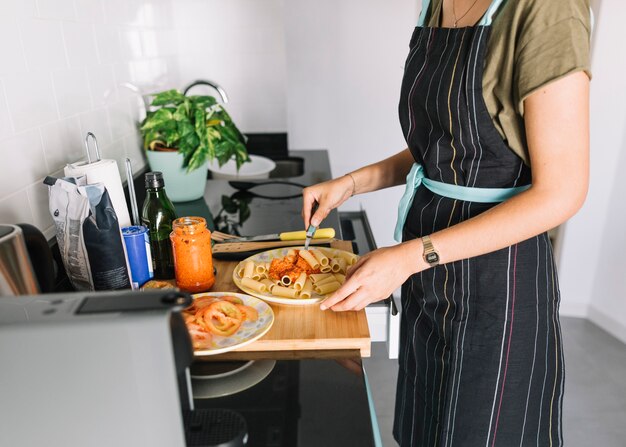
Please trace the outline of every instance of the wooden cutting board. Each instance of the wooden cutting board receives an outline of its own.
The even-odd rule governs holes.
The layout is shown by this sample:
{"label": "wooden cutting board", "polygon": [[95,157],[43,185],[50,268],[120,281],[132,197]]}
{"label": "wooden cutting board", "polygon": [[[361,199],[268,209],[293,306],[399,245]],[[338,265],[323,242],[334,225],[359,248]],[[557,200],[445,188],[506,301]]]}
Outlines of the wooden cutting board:
{"label": "wooden cutting board", "polygon": [[[268,333],[260,339],[235,351],[224,354],[202,358],[208,360],[239,360],[270,357],[277,358],[323,358],[355,354],[369,358],[371,341],[365,311],[343,312],[321,311],[318,304],[303,306],[290,306],[268,303],[273,309],[275,316],[274,324]],[[233,261],[213,260],[217,271],[216,282],[210,291],[219,292],[241,292],[232,281],[233,271],[238,262]],[[333,241],[330,247],[348,251],[352,251],[351,243],[346,241]]]}

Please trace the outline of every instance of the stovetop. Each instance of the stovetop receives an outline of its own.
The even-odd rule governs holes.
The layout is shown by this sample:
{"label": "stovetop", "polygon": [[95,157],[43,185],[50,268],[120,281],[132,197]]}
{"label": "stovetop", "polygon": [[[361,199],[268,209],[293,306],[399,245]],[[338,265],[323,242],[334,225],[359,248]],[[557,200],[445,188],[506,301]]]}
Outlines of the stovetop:
{"label": "stovetop", "polygon": [[[239,371],[229,376],[211,379],[192,379],[196,409],[223,409],[234,410],[243,416],[248,427],[248,446],[295,447],[375,446],[367,396],[360,359],[341,359],[337,360],[262,360],[247,365],[242,362]],[[198,374],[198,365],[194,365],[191,375]],[[210,398],[197,398],[198,395],[215,396]],[[219,369],[221,365],[214,365]]]}

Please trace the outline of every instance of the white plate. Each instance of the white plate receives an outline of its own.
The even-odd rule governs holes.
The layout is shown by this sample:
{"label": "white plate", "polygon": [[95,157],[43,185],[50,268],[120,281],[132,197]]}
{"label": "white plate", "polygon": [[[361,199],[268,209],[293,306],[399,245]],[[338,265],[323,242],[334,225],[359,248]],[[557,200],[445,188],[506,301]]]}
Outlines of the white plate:
{"label": "white plate", "polygon": [[265,379],[272,371],[276,363],[276,360],[258,360],[252,362],[244,369],[240,369],[236,374],[232,374],[226,377],[215,380],[192,379],[192,391],[194,399],[206,399],[217,398],[232,395],[246,390],[256,385]]}
{"label": "white plate", "polygon": [[268,178],[271,171],[275,169],[276,163],[269,158],[255,155],[250,155],[250,161],[242,164],[238,172],[235,160],[230,160],[220,167],[216,159],[207,165],[212,174],[213,179],[243,180],[252,179],[264,179]]}
{"label": "white plate", "polygon": [[222,296],[234,296],[241,299],[245,305],[255,308],[260,316],[255,322],[245,321],[236,333],[227,337],[212,335],[212,349],[195,350],[194,355],[199,356],[216,355],[237,349],[247,345],[257,340],[267,333],[273,324],[274,320],[274,315],[273,311],[269,305],[263,301],[251,296],[238,293],[226,292],[207,292],[193,295],[194,299],[203,296],[221,297]]}
{"label": "white plate", "polygon": [[[321,302],[326,296],[313,292],[311,298],[307,299],[277,297],[268,292],[261,293],[244,286],[236,272],[241,268],[246,261],[263,262],[268,262],[275,258],[284,258],[291,249],[302,250],[305,248],[301,246],[298,247],[284,247],[263,252],[254,255],[240,262],[235,268],[233,272],[233,281],[238,288],[250,295],[260,298],[265,301],[279,304],[300,306],[303,305],[311,305]],[[330,256],[336,257],[341,252],[346,251],[331,248],[323,247],[324,252]]]}

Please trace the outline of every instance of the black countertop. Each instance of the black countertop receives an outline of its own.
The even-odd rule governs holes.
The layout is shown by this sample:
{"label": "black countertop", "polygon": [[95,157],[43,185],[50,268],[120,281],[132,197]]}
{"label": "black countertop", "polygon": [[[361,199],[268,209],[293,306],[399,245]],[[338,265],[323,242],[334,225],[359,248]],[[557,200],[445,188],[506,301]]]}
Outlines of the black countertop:
{"label": "black countertop", "polygon": [[[174,203],[178,216],[199,215],[206,218],[211,229],[238,235],[257,235],[305,229],[301,216],[302,200],[301,194],[302,186],[308,186],[331,179],[331,172],[327,150],[307,150],[305,151],[290,151],[290,157],[302,159],[304,171],[301,176],[278,179],[268,179],[264,181],[284,180],[302,185],[296,186],[281,184],[272,184],[254,187],[247,192],[233,188],[228,180],[208,180],[204,197],[195,201]],[[321,226],[336,228],[337,238],[341,238],[341,228],[337,211],[333,209]],[[145,193],[142,178],[138,178],[135,183],[139,204],[143,203]],[[251,182],[262,182],[265,180],[251,180]]]}

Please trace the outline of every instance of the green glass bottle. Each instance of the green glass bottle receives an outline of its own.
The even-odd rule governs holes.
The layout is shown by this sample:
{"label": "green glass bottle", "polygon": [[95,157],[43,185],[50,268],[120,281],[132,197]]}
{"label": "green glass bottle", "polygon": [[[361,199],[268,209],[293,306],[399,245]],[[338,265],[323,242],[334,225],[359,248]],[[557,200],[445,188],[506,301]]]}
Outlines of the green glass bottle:
{"label": "green glass bottle", "polygon": [[164,186],[163,176],[161,172],[147,172],[145,176],[146,197],[143,205],[141,218],[142,222],[149,230],[150,245],[155,279],[173,279],[175,275],[172,248],[169,236],[172,230],[172,223],[177,217],[173,204],[167,196]]}

